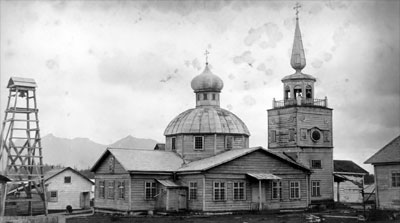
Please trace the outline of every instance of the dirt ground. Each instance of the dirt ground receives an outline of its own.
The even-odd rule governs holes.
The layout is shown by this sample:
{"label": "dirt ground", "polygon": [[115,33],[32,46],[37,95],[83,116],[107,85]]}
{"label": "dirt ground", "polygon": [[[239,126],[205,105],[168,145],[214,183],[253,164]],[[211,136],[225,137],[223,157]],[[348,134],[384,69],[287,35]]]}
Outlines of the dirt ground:
{"label": "dirt ground", "polygon": [[[238,223],[301,223],[314,222],[337,223],[344,223],[361,222],[356,218],[363,213],[335,210],[333,211],[328,211],[312,213],[299,212],[293,213],[277,213],[273,214],[269,213],[255,213],[235,214],[213,215],[198,215],[164,216],[152,215],[154,216],[116,216],[100,214],[96,214],[92,216],[82,217],[73,217],[67,219],[67,223],[110,223],[114,222],[123,223],[173,223],[177,222],[194,223],[217,223],[221,222]],[[399,219],[394,220],[391,214],[370,212],[372,213],[366,213],[369,219],[365,222],[386,223],[392,223],[398,221]]]}

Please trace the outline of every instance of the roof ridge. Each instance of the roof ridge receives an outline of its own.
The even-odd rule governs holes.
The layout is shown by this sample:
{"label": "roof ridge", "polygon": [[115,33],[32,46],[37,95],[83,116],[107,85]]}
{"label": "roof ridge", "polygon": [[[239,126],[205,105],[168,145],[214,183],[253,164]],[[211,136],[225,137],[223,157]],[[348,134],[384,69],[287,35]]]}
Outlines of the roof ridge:
{"label": "roof ridge", "polygon": [[107,147],[108,150],[122,150],[137,151],[143,151],[158,152],[173,153],[175,152],[169,151],[158,150],[148,149],[141,149],[131,148],[127,148],[111,147]]}

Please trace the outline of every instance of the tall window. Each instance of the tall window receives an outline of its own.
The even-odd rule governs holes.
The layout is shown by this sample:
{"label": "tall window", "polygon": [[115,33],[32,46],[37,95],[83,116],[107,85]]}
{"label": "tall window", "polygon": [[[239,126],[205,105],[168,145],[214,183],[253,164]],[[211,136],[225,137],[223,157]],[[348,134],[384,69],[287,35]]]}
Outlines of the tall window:
{"label": "tall window", "polygon": [[214,182],[214,200],[217,201],[221,201],[226,200],[226,183],[224,182]]}
{"label": "tall window", "polygon": [[324,130],[326,131],[323,131],[324,142],[329,142],[330,141],[329,137],[330,135],[330,131],[328,130]]}
{"label": "tall window", "polygon": [[65,176],[64,179],[64,183],[71,183],[71,176]]}
{"label": "tall window", "polygon": [[156,183],[154,182],[145,182],[145,198],[146,200],[150,200],[154,199],[154,198],[156,194]]}
{"label": "tall window", "polygon": [[197,100],[200,101],[200,94],[197,94]]}
{"label": "tall window", "polygon": [[108,184],[108,191],[107,189],[108,194],[107,198],[110,199],[114,199],[114,188],[115,182],[113,181],[109,181]]}
{"label": "tall window", "polygon": [[203,95],[203,100],[207,100],[207,94],[205,92]]}
{"label": "tall window", "polygon": [[118,199],[125,199],[125,182],[123,181],[119,181],[118,184]]}
{"label": "tall window", "polygon": [[289,129],[289,141],[295,141],[295,130],[293,129]]}
{"label": "tall window", "polygon": [[272,181],[272,199],[282,199],[282,185],[281,181]]}
{"label": "tall window", "polygon": [[49,194],[50,195],[48,199],[49,202],[57,202],[58,200],[58,192],[56,191],[50,191]]}
{"label": "tall window", "polygon": [[317,197],[321,196],[320,189],[320,181],[311,181],[312,189],[312,194],[311,192],[312,197]]}
{"label": "tall window", "polygon": [[196,200],[197,198],[197,182],[189,182],[189,200]]}
{"label": "tall window", "polygon": [[321,160],[311,160],[311,168],[314,169],[322,169],[322,167]]}
{"label": "tall window", "polygon": [[197,150],[202,150],[203,148],[203,141],[204,137],[202,136],[195,136],[194,139],[194,149]]}
{"label": "tall window", "polygon": [[392,183],[392,187],[400,187],[400,171],[392,171],[391,175]]}
{"label": "tall window", "polygon": [[229,150],[233,148],[233,136],[226,136],[226,149]]}
{"label": "tall window", "polygon": [[245,200],[245,183],[243,182],[233,182],[233,199],[236,200]]}
{"label": "tall window", "polygon": [[290,199],[299,199],[300,197],[300,182],[298,181],[291,181],[290,184],[290,189],[289,187],[290,191],[289,191],[290,193]]}
{"label": "tall window", "polygon": [[99,181],[99,198],[105,198],[105,181]]}
{"label": "tall window", "polygon": [[173,151],[176,150],[176,137],[172,137],[174,138],[171,138],[171,148]]}
{"label": "tall window", "polygon": [[276,131],[275,130],[271,130],[271,142],[276,142]]}
{"label": "tall window", "polygon": [[301,140],[306,140],[307,138],[307,129],[302,128],[301,130],[300,128]]}
{"label": "tall window", "polygon": [[216,100],[216,94],[212,94],[212,100]]}

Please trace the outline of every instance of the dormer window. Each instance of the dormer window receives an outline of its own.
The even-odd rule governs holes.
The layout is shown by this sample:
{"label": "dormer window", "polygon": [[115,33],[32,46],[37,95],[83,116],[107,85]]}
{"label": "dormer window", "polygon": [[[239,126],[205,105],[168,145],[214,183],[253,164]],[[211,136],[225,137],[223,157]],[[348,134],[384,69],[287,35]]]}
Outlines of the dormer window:
{"label": "dormer window", "polygon": [[194,149],[197,150],[203,150],[203,145],[204,137],[202,136],[195,136],[194,139]]}

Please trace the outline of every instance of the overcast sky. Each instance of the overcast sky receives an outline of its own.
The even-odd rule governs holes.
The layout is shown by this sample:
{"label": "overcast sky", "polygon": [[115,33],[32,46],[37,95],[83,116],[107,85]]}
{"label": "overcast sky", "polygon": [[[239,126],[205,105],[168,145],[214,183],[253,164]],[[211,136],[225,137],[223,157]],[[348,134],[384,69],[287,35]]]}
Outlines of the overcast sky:
{"label": "overcast sky", "polygon": [[[221,96],[221,106],[233,112],[246,123],[251,133],[250,146],[267,146],[267,109],[271,109],[273,97],[280,101],[283,97],[282,77],[294,73],[290,65],[290,54],[293,41],[295,20],[294,1],[113,1],[0,1],[1,12],[0,16],[1,116],[3,120],[8,90],[6,86],[10,76],[31,77],[38,82],[38,99],[41,136],[52,133],[56,136],[66,138],[85,137],[99,143],[108,144],[128,135],[164,142],[163,132],[170,121],[180,113],[195,106],[195,97],[190,85],[190,80],[201,72],[205,64],[204,50],[208,50],[212,71],[223,79],[224,85]],[[307,64],[303,72],[317,77],[315,98],[328,97],[329,107],[333,109],[334,159],[351,159],[360,164],[400,133],[400,51],[399,47],[400,1],[301,1],[300,24],[306,54]],[[361,165],[371,171],[370,165]]]}

